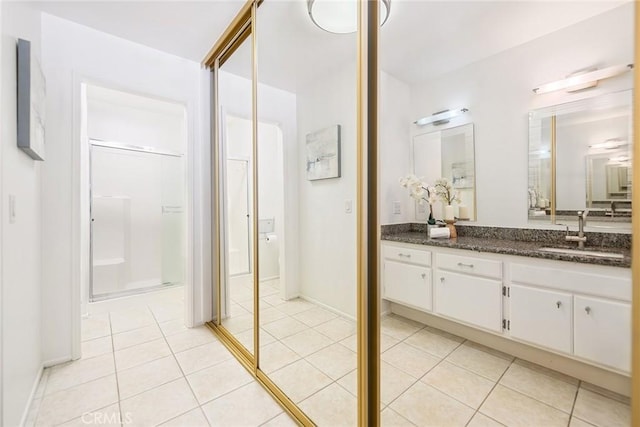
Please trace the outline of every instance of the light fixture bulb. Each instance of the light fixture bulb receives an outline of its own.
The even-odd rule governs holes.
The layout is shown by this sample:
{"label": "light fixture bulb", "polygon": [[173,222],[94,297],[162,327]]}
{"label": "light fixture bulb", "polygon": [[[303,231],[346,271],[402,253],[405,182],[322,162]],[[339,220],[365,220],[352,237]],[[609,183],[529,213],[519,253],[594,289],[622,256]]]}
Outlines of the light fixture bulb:
{"label": "light fixture bulb", "polygon": [[628,64],[624,65],[617,65],[589,72],[575,74],[570,76],[565,79],[545,84],[533,89],[533,93],[540,94],[561,90],[566,90],[570,92],[596,86],[600,80],[613,77],[633,69],[634,65],[632,64]]}
{"label": "light fixture bulb", "polygon": [[[307,0],[308,12],[311,19],[318,27],[328,32],[339,34],[345,34],[357,32],[358,11],[358,0]],[[390,0],[382,0],[378,2],[380,5],[379,17],[381,26],[387,21],[390,11]]]}
{"label": "light fixture bulb", "polygon": [[424,126],[430,124],[439,125],[447,123],[452,119],[469,111],[467,108],[458,108],[460,109],[449,110],[445,110],[435,113],[430,116],[424,117],[417,120],[413,123],[419,126]]}

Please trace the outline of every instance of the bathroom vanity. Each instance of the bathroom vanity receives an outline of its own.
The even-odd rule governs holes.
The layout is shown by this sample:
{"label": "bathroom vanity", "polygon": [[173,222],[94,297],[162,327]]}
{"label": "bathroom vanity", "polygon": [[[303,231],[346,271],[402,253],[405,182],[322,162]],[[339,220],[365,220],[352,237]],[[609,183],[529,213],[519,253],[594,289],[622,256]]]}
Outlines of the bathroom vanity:
{"label": "bathroom vanity", "polygon": [[[520,357],[527,357],[527,347],[542,350],[528,356],[530,361],[544,365],[552,364],[550,355],[557,355],[598,368],[587,375],[589,381],[598,382],[604,387],[620,389],[596,373],[602,370],[626,377],[630,374],[631,352],[631,291],[630,252],[623,244],[614,249],[619,258],[589,256],[573,253],[541,251],[554,236],[552,231],[536,231],[535,241],[504,239],[508,229],[487,228],[486,237],[474,237],[482,233],[479,227],[464,227],[472,230],[466,237],[464,230],[458,239],[444,240],[428,239],[425,232],[407,228],[383,233],[380,254],[382,297],[391,303],[391,311],[428,323],[435,319],[448,320],[436,326],[447,330],[446,325],[465,325],[468,338],[492,346],[491,335],[500,337],[503,344],[510,342],[519,344]],[[554,367],[576,376],[581,376],[571,364],[561,363]],[[603,235],[599,239],[626,239],[629,235]],[[449,329],[455,334],[461,331]],[[503,351],[511,349],[507,344]],[[540,234],[551,233],[541,238]],[[419,314],[428,314],[427,319]]]}

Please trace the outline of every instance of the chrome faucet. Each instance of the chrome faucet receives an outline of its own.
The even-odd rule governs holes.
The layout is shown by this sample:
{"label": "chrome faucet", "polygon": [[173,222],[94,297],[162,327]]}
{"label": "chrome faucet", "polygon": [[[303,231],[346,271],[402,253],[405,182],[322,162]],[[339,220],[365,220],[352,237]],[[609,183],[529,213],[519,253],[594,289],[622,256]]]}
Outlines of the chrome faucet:
{"label": "chrome faucet", "polygon": [[578,242],[579,249],[584,249],[585,243],[587,239],[584,232],[584,228],[586,224],[586,220],[588,213],[588,209],[583,211],[577,211],[578,219],[578,236],[573,236],[568,234],[568,225],[567,228],[567,234],[565,238],[567,242],[568,241]]}

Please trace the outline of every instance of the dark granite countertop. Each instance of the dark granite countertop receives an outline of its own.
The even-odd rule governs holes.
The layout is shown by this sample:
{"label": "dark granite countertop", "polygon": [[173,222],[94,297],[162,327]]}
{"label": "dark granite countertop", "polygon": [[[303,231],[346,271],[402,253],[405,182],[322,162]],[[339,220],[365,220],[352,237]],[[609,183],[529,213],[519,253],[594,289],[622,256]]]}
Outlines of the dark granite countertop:
{"label": "dark granite countertop", "polygon": [[[486,227],[491,229],[486,232],[487,237],[480,237],[482,227],[457,227],[459,236],[454,239],[431,239],[427,237],[426,230],[420,223],[406,227],[390,226],[383,226],[382,240],[466,250],[537,258],[581,263],[629,268],[631,264],[631,252],[624,237],[617,246],[605,246],[593,239],[599,246],[589,246],[587,241],[586,251],[610,252],[622,254],[625,258],[619,259],[598,257],[593,256],[539,251],[543,247],[551,247],[571,249],[577,249],[577,244],[573,246],[568,243],[554,238],[553,233],[548,234],[548,230],[527,230],[527,233],[547,232],[546,238],[533,235],[531,240],[515,240],[522,237],[515,231],[512,239],[505,239],[504,233],[514,229],[498,229],[497,233],[495,227]],[[471,232],[465,233],[470,228],[476,229]],[[627,239],[630,245],[630,238]]]}

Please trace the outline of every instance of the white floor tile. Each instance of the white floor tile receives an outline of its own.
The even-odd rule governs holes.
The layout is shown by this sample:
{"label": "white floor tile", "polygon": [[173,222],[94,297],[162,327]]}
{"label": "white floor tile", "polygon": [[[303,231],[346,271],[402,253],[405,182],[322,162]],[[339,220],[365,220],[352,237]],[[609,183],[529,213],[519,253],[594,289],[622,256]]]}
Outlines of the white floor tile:
{"label": "white floor tile", "polygon": [[334,319],[316,326],[314,329],[330,338],[334,341],[337,342],[355,334],[356,332],[356,327],[355,322],[339,317]]}
{"label": "white floor tile", "polygon": [[36,423],[37,426],[47,426],[59,424],[66,422],[81,416],[85,413],[104,408],[118,401],[117,387],[116,382],[115,375],[111,375],[51,394],[45,395],[42,400]]}
{"label": "white floor tile", "polygon": [[487,352],[488,348],[478,346],[468,342],[465,343],[452,352],[445,360],[456,365],[469,370],[487,378],[493,381],[497,381],[510,365],[513,358],[509,357],[498,356],[496,352]]}
{"label": "white floor tile", "polygon": [[293,316],[295,319],[300,321],[308,326],[313,327],[338,317],[338,315],[328,310],[318,307],[317,307],[298,313]]}
{"label": "white floor tile", "polygon": [[305,400],[299,405],[304,412],[319,426],[346,427],[352,427],[357,425],[357,399],[337,384],[334,383],[329,386],[321,390]]}
{"label": "white floor tile", "polygon": [[287,337],[282,339],[281,342],[290,348],[298,354],[305,357],[332,344],[334,342],[324,335],[311,329],[309,329]]}
{"label": "white floor tile", "polygon": [[424,376],[421,381],[475,409],[478,408],[494,387],[495,383],[477,374],[444,361]]}
{"label": "white floor tile", "polygon": [[382,354],[381,359],[386,362],[397,367],[401,370],[416,378],[420,378],[440,362],[440,359],[434,356],[403,343],[399,343]]}
{"label": "white floor tile", "polygon": [[110,322],[108,313],[102,313],[100,314],[90,314],[87,318],[83,318],[81,322],[81,336],[83,341],[108,336],[111,334]]}
{"label": "white floor tile", "polygon": [[274,342],[265,346],[261,349],[259,365],[262,370],[268,374],[294,362],[300,360],[301,356],[296,353],[288,347],[283,344],[279,341]]}
{"label": "white floor tile", "polygon": [[332,383],[331,379],[305,360],[300,360],[276,371],[269,375],[272,380],[289,398],[295,402],[299,402]]}
{"label": "white floor tile", "polygon": [[117,375],[120,395],[120,399],[125,399],[158,386],[182,377],[182,373],[179,368],[173,356],[173,354],[165,357],[121,371],[118,371]]}
{"label": "white floor tile", "polygon": [[322,349],[306,357],[306,360],[332,379],[336,380],[342,377],[356,368],[357,364],[357,357],[355,353],[342,345],[336,343]]}
{"label": "white floor tile", "polygon": [[161,424],[162,427],[205,427],[209,426],[208,420],[206,418],[201,408],[199,407],[188,412]]}
{"label": "white floor tile", "polygon": [[475,413],[473,409],[421,382],[417,382],[390,405],[391,409],[418,426],[434,426],[461,427],[465,426]]}
{"label": "white floor tile", "polygon": [[232,359],[196,372],[187,376],[187,379],[199,403],[203,404],[253,381],[252,377],[240,363],[234,359]]}
{"label": "white floor tile", "polygon": [[45,394],[49,394],[100,378],[114,373],[115,371],[113,360],[113,355],[109,353],[104,355],[86,359],[82,359],[55,366],[50,368],[48,376]]}
{"label": "white floor tile", "polygon": [[121,423],[125,423],[129,420],[120,413],[119,404],[115,404],[108,407],[91,411],[84,413],[79,417],[60,425],[62,427],[86,427],[87,425],[106,426],[121,426]]}
{"label": "white floor tile", "polygon": [[275,338],[280,339],[286,338],[286,337],[308,329],[306,325],[290,317],[287,317],[282,319],[275,321],[262,325],[262,328]]}
{"label": "white floor tile", "polygon": [[581,388],[580,387],[575,404],[573,415],[581,420],[585,421],[599,427],[625,427],[631,425],[631,417],[630,406],[600,394]]}
{"label": "white floor tile", "polygon": [[503,424],[516,427],[520,426],[525,427],[533,426],[560,427],[564,427],[568,425],[569,421],[569,415],[563,412],[536,400],[505,387],[498,384],[480,408],[478,411]]}
{"label": "white floor tile", "polygon": [[125,370],[166,356],[171,354],[171,351],[164,338],[161,338],[156,340],[126,348],[122,350],[115,351],[115,357],[116,367],[118,371]]}
{"label": "white floor tile", "polygon": [[112,336],[105,336],[105,337],[93,339],[94,340],[83,341],[81,344],[81,358],[86,359],[110,353],[113,351],[112,340]]}
{"label": "white floor tile", "polygon": [[173,352],[176,353],[201,345],[212,342],[217,340],[213,334],[214,333],[205,326],[198,326],[200,327],[191,328],[166,336],[166,339]]}
{"label": "white floor tile", "polygon": [[128,310],[114,311],[110,312],[110,316],[112,332],[114,334],[144,327],[155,324],[156,322],[150,310],[146,306],[144,307],[126,309]]}
{"label": "white floor tile", "polygon": [[163,335],[160,329],[155,323],[151,325],[137,329],[116,334],[113,335],[113,345],[116,351],[136,345],[163,338]]}
{"label": "white floor tile", "polygon": [[197,402],[184,377],[124,400],[121,401],[121,411],[124,416],[130,415],[132,423],[126,425],[133,426],[147,427],[160,424],[197,407]]}
{"label": "white floor tile", "polygon": [[273,418],[283,412],[279,404],[256,382],[252,382],[244,386],[206,404],[202,407],[212,427],[218,426],[223,427],[234,426],[257,426]]}
{"label": "white floor tile", "polygon": [[197,371],[231,359],[233,356],[225,346],[218,341],[213,341],[213,342],[189,349],[175,354],[177,360],[185,375],[188,375]]}

